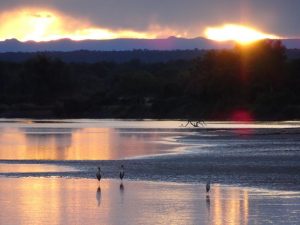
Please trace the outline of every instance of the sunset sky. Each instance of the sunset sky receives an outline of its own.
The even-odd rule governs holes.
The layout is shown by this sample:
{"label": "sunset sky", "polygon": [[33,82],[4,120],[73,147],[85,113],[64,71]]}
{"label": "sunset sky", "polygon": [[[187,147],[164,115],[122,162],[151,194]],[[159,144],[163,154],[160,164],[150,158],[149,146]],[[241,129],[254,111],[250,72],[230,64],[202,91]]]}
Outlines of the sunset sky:
{"label": "sunset sky", "polygon": [[[300,37],[299,25],[300,17],[299,11],[300,2],[293,0],[228,0],[224,1],[216,0],[104,0],[49,0],[45,1],[35,0],[13,0],[7,1],[1,0],[0,17],[1,21],[0,28],[0,40],[15,38],[22,40],[50,40],[62,38],[70,38],[75,40],[88,39],[109,39],[122,37],[155,38],[173,36],[192,38],[206,35],[208,28],[220,27],[226,24],[253,28],[261,33],[254,34],[258,37]],[[240,34],[246,31],[241,29]],[[224,39],[222,34],[220,40]]]}

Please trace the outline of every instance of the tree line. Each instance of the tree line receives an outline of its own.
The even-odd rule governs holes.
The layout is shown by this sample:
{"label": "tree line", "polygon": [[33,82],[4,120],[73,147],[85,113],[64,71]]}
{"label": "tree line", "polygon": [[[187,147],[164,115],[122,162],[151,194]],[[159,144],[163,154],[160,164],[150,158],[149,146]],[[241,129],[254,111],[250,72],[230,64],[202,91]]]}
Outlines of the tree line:
{"label": "tree line", "polygon": [[41,54],[35,56],[24,62],[13,63],[4,60],[0,61],[0,117],[74,118],[79,117],[104,118],[143,118],[214,119],[231,119],[232,113],[241,110],[249,113],[255,120],[300,119],[300,59],[287,60],[286,50],[280,41],[268,40],[245,46],[237,45],[234,49],[226,50],[211,50],[199,57],[189,60],[177,60],[153,63],[144,63],[138,60],[133,60],[122,63],[106,61],[101,61],[94,63],[69,63]]}
{"label": "tree line", "polygon": [[[192,49],[194,50],[147,50],[137,49],[139,50],[123,51],[98,51],[82,50],[66,52],[62,51],[56,51],[34,52],[0,52],[0,61],[13,62],[21,63],[42,54],[43,55],[50,58],[56,58],[61,60],[67,63],[96,63],[100,61],[107,61],[119,63],[123,63],[138,59],[142,62],[149,63],[167,62],[173,60],[190,60],[194,58],[202,56],[207,50]],[[295,52],[293,57],[297,57],[297,52]]]}

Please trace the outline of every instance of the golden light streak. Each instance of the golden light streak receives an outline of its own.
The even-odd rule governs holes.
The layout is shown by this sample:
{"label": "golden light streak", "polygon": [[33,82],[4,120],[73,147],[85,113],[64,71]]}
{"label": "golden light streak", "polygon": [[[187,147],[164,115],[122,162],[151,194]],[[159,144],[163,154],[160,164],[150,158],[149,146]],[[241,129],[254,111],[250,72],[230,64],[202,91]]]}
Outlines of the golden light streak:
{"label": "golden light streak", "polygon": [[94,40],[112,39],[119,38],[157,38],[166,35],[172,35],[180,37],[181,35],[175,31],[167,27],[163,28],[157,25],[151,25],[144,31],[139,31],[124,29],[118,29],[114,30],[94,25],[90,21],[85,21],[79,18],[74,18],[63,14],[57,11],[50,9],[22,8],[0,14],[0,20],[3,21],[0,26],[0,39],[1,41],[14,38],[20,41],[46,41],[62,39],[83,40],[87,39]]}
{"label": "golden light streak", "polygon": [[217,225],[229,224],[232,225],[242,224],[246,225],[248,224],[249,210],[249,194],[247,190],[243,190],[238,188],[224,188],[219,185],[215,184],[213,188],[212,207],[213,220],[208,224]]}
{"label": "golden light streak", "polygon": [[256,30],[256,29],[249,27],[241,25],[231,24],[226,24],[220,27],[209,27],[205,29],[205,36],[209,39],[217,41],[235,41],[241,44],[248,44],[259,40],[266,39],[278,39],[279,37],[275,35],[271,34],[267,34]]}
{"label": "golden light streak", "polygon": [[[167,135],[162,137],[162,134],[150,133],[146,135],[142,135],[137,133],[122,133],[110,128],[87,128],[71,130],[70,132],[62,133],[39,133],[31,134],[15,128],[9,128],[3,130],[2,134],[0,134],[0,159],[5,159],[9,160],[13,159],[24,160],[98,160],[121,159],[127,157],[133,157],[141,155],[154,155],[158,153],[158,149],[165,151],[170,150],[171,146],[166,143],[162,143],[156,140],[170,137]],[[29,165],[21,167],[23,172],[41,170],[41,167]],[[0,167],[0,172],[7,171],[15,167]],[[55,172],[56,168],[54,167],[47,167],[46,169]]]}

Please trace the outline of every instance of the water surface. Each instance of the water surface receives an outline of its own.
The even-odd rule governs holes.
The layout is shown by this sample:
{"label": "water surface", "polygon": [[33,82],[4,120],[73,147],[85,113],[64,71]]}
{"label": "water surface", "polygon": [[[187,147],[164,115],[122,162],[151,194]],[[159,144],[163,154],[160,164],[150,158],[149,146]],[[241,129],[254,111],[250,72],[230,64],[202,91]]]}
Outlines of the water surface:
{"label": "water surface", "polygon": [[243,224],[297,224],[300,220],[300,195],[296,192],[281,192],[221,186],[213,185],[211,193],[206,196],[203,184],[194,185],[184,184],[129,181],[125,181],[121,187],[121,182],[114,180],[104,180],[99,187],[97,181],[88,179],[42,178],[0,178],[1,185],[0,200],[0,224],[100,224],[115,225],[120,224],[124,225],[139,224],[180,224],[184,225],[195,224],[220,225],[230,224],[234,225]]}
{"label": "water surface", "polygon": [[[300,220],[300,123],[291,121],[266,123],[206,122],[197,128],[185,127],[186,121],[160,121],[96,120],[42,120],[0,119],[0,224],[142,224],[210,224],[214,225],[229,224],[298,224]],[[125,181],[121,187],[118,176],[121,163],[125,166]],[[97,166],[101,166],[103,177],[100,188],[95,176]],[[203,186],[208,179],[212,181],[212,192],[207,196]]]}
{"label": "water surface", "polygon": [[[26,119],[22,120],[14,119],[8,120],[0,119],[0,160],[110,160],[165,154],[185,153],[187,145],[197,145],[194,149],[204,152],[209,149],[205,147],[218,145],[218,148],[213,148],[220,150],[223,144],[228,140],[235,145],[241,141],[244,142],[245,138],[257,140],[257,137],[260,137],[259,142],[253,143],[249,150],[250,151],[256,148],[255,144],[259,145],[264,144],[267,146],[273,142],[277,137],[284,137],[284,133],[280,134],[288,129],[299,128],[300,122],[292,122],[246,123],[224,122],[207,122],[202,124],[199,128],[185,127],[186,121],[154,121],[150,120],[140,121],[112,120],[32,120]],[[279,134],[275,138],[271,139],[267,136],[257,136],[257,134],[275,133]],[[183,137],[186,141],[180,141]],[[299,147],[292,143],[294,147]]]}
{"label": "water surface", "polygon": [[119,159],[138,156],[153,155],[161,153],[169,153],[178,151],[180,145],[171,140],[176,136],[185,134],[176,130],[162,130],[142,128],[137,129],[131,128],[121,128],[101,127],[101,122],[99,123],[50,123],[22,123],[18,122],[12,124],[8,123],[2,124],[0,136],[0,159],[5,160],[98,160]]}

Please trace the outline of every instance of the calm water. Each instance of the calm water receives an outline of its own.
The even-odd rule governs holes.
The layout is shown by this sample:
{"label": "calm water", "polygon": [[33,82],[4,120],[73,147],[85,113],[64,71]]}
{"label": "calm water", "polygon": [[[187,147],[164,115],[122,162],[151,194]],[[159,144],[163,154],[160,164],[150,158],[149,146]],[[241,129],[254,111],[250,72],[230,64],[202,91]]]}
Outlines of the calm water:
{"label": "calm water", "polygon": [[218,183],[269,188],[275,189],[300,190],[300,122],[246,123],[207,122],[199,128],[183,127],[186,122],[178,121],[163,121],[87,120],[7,120],[1,119],[0,124],[0,175],[11,176],[56,176],[93,178],[95,167],[100,165],[107,178],[117,178],[119,165],[124,163],[128,171],[127,178],[136,179],[183,182],[205,182],[209,177]]}
{"label": "calm water", "polygon": [[[174,129],[180,127],[180,122],[168,122],[156,123],[161,127],[155,128],[155,123],[137,122],[132,122],[133,127],[130,127],[131,122],[117,121],[76,121],[40,122],[42,121],[34,122],[27,120],[22,121],[16,121],[8,123],[4,121],[0,126],[0,159],[5,160],[98,160],[119,159],[138,156],[152,155],[175,152],[179,151],[181,144],[173,142],[174,136],[182,136],[189,133]],[[164,126],[173,127],[174,130],[170,129],[163,129]]]}
{"label": "calm water", "polygon": [[281,192],[229,187],[223,187],[219,185],[214,185],[210,194],[206,196],[203,185],[198,185],[167,183],[127,181],[120,188],[120,182],[115,180],[104,180],[101,184],[100,188],[95,180],[85,179],[43,178],[0,178],[1,185],[0,200],[0,224],[87,224],[126,225],[139,224],[143,225],[166,224],[192,225],[199,224],[210,225],[271,224],[297,224],[300,220],[300,194],[292,192]]}
{"label": "calm water", "polygon": [[[300,127],[300,122],[268,123],[255,123],[249,124],[235,123],[213,122],[207,123],[198,129],[185,128],[181,126],[186,123],[179,121],[141,121],[95,120],[8,120],[2,119],[0,122],[0,160],[103,160],[120,159],[170,153],[182,153],[187,145],[193,145],[193,137],[198,148],[205,151],[203,147],[226,144],[225,138],[230,134],[234,138],[235,144],[246,139],[242,136],[249,138],[256,138],[255,134],[260,130],[265,130],[272,133],[289,128],[296,128]],[[222,132],[222,129],[229,129],[230,133]],[[258,144],[265,143],[261,137]],[[188,141],[178,141],[184,137]],[[274,138],[270,144],[275,140]]]}
{"label": "calm water", "polygon": [[[1,119],[0,124],[0,217],[0,224],[185,224],[298,224],[300,211],[300,122],[246,123],[208,122],[199,128],[183,127],[185,122],[175,121],[74,120],[9,120]],[[112,178],[118,178],[120,164],[124,164],[126,172],[124,188],[120,189],[120,182]],[[95,178],[95,168],[100,165],[103,172],[103,179],[100,192]],[[212,192],[207,199],[203,186],[208,178],[212,181]]]}

